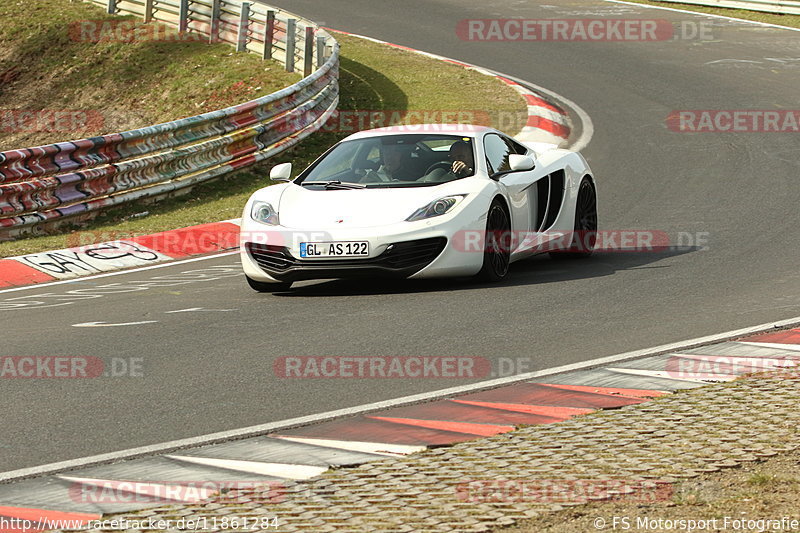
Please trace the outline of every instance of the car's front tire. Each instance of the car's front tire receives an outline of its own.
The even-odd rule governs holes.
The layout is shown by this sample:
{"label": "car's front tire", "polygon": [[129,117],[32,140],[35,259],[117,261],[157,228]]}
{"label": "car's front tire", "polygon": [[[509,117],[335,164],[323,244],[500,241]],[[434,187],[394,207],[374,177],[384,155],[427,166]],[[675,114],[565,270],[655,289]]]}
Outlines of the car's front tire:
{"label": "car's front tire", "polygon": [[271,283],[261,282],[253,279],[245,275],[248,285],[255,291],[263,293],[268,292],[281,292],[291,289],[292,282]]}
{"label": "car's front tire", "polygon": [[500,201],[494,200],[487,213],[487,223],[484,241],[483,265],[477,276],[480,280],[488,282],[496,282],[505,278],[509,270],[510,258],[511,225],[510,218],[506,209]]}

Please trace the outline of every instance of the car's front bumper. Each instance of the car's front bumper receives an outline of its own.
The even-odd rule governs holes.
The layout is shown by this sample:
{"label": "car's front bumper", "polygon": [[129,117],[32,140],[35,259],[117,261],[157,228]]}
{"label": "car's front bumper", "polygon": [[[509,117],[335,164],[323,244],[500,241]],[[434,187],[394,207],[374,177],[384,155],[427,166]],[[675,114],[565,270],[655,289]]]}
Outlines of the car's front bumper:
{"label": "car's front bumper", "polygon": [[433,238],[391,243],[383,253],[373,258],[299,259],[294,257],[288,247],[254,243],[246,243],[246,250],[249,255],[263,271],[273,278],[283,282],[330,278],[375,277],[408,277],[423,269],[439,256],[447,244],[447,239],[442,236]]}
{"label": "car's front bumper", "polygon": [[[459,232],[485,224],[485,220],[471,223],[466,227],[457,222],[458,218],[440,221],[423,221],[380,228],[344,228],[329,232],[303,231],[277,227],[268,229],[251,221],[243,226],[240,251],[242,264],[245,274],[254,280],[268,282],[281,282],[317,279],[377,277],[422,278],[468,276],[476,274],[482,266],[484,254],[459,250],[452,246],[451,238]],[[300,258],[300,242],[328,242],[332,241],[368,241],[370,253],[367,257],[352,257],[342,258],[330,257],[310,259]]]}

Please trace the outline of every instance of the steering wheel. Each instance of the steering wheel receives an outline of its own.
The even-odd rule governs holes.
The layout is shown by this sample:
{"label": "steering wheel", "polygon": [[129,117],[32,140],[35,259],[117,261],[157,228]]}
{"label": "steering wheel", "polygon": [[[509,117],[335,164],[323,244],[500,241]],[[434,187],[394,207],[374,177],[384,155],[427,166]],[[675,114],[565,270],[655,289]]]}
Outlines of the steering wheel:
{"label": "steering wheel", "polygon": [[446,171],[450,171],[452,167],[452,163],[440,161],[430,165],[423,175],[429,174],[434,170],[438,168],[442,168],[446,170]]}
{"label": "steering wheel", "polygon": [[386,177],[382,176],[376,171],[371,169],[367,169],[365,175],[360,179],[360,183],[383,183],[391,181]]}

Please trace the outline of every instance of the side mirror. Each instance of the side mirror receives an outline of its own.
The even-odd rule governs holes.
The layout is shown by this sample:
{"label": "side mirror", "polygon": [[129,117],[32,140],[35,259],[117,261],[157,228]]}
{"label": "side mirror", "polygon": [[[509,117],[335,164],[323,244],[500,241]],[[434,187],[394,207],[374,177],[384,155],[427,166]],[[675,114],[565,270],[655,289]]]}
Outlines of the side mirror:
{"label": "side mirror", "polygon": [[283,163],[275,166],[270,170],[270,179],[274,181],[290,181],[291,179],[292,163]]}
{"label": "side mirror", "polygon": [[529,156],[517,154],[509,154],[509,166],[511,171],[524,171],[531,170],[535,167],[535,163],[533,159]]}

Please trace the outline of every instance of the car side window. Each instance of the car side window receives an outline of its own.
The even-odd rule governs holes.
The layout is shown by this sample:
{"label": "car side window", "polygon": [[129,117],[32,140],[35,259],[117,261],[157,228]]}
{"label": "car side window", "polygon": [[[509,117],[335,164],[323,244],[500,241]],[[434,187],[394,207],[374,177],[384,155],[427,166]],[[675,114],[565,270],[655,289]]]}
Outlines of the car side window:
{"label": "car side window", "polygon": [[528,153],[528,149],[514,140],[509,138],[503,138],[509,145],[513,153],[521,155],[525,155]]}
{"label": "car side window", "polygon": [[516,153],[503,138],[496,134],[487,134],[484,139],[484,146],[489,173],[490,175],[501,171],[509,170],[509,154]]}

